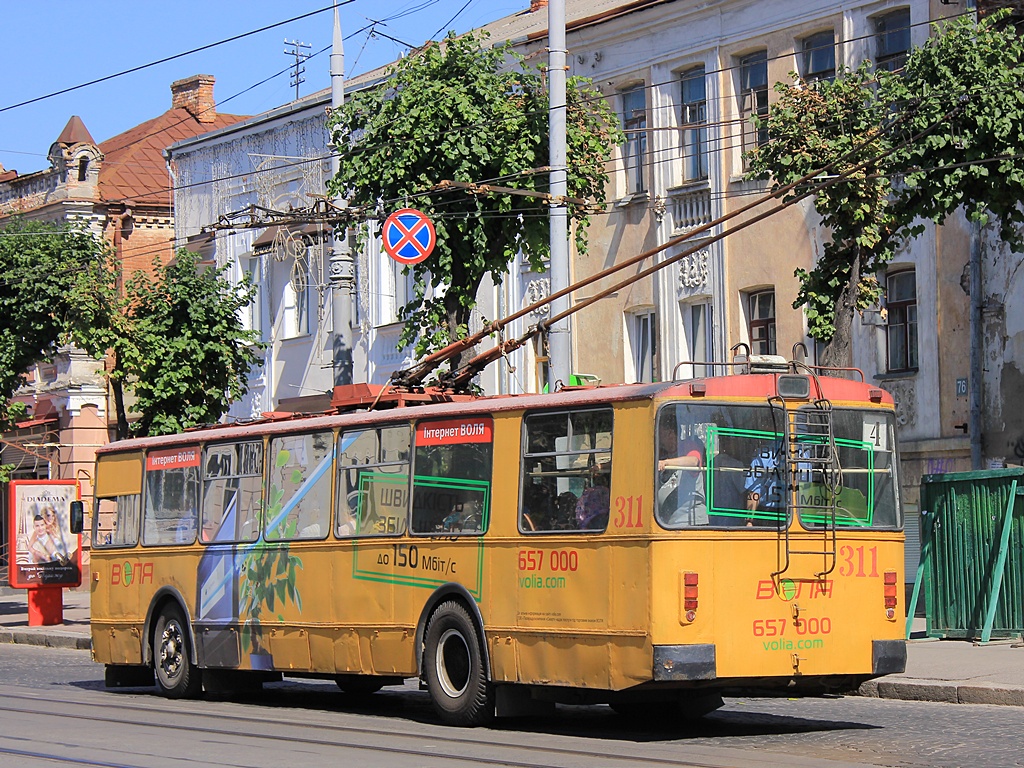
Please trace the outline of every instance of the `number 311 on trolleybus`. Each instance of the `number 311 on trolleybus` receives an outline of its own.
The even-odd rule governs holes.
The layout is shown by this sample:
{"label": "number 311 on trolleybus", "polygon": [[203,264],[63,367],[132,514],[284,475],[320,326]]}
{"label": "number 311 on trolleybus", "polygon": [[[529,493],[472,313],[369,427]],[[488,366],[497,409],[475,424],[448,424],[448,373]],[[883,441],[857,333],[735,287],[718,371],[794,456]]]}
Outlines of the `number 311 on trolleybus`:
{"label": "number 311 on trolleybus", "polygon": [[333,679],[345,692],[367,694],[413,677],[422,679],[442,722],[474,726],[496,715],[543,711],[557,702],[606,703],[625,714],[700,715],[720,706],[722,692],[776,690],[790,695],[850,690],[869,678],[905,669],[900,605],[903,557],[893,400],[882,390],[790,363],[771,370],[650,384],[565,388],[552,394],[462,398],[422,405],[394,395],[387,410],[346,410],[338,389],[336,413],[209,428],[112,444],[98,451],[94,501],[91,597],[93,656],[106,666],[107,685],[154,683],[168,697],[192,697],[211,687],[252,688],[287,675]]}

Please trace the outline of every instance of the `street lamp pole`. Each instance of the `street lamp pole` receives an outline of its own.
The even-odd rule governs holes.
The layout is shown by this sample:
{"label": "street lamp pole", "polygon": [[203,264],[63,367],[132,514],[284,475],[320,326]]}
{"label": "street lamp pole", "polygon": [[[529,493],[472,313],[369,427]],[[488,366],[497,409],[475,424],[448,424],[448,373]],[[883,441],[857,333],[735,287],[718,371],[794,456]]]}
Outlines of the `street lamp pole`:
{"label": "street lamp pole", "polygon": [[[333,377],[335,386],[353,384],[352,304],[355,280],[354,273],[354,261],[350,250],[347,225],[343,223],[335,230],[329,266],[330,279],[332,287],[332,306],[333,324],[332,345]],[[330,59],[331,95],[332,112],[339,110],[344,102],[344,51],[338,7],[335,3],[332,47]],[[340,170],[340,154],[337,148],[332,152],[331,163],[332,177],[337,177]],[[333,201],[339,209],[347,208],[347,201],[340,195]]]}
{"label": "street lamp pole", "polygon": [[[567,193],[567,164],[566,131],[567,110],[566,91],[567,56],[565,22],[565,0],[550,0],[548,5],[549,51],[548,81],[549,85],[549,146],[550,192],[554,199],[549,207],[550,239],[550,291],[555,293],[568,287],[570,279],[568,236],[568,212],[565,200]],[[554,392],[556,381],[568,386],[572,365],[571,327],[569,319],[565,318],[548,328],[549,360],[548,390]],[[559,314],[570,307],[570,294],[551,302],[552,316]]]}

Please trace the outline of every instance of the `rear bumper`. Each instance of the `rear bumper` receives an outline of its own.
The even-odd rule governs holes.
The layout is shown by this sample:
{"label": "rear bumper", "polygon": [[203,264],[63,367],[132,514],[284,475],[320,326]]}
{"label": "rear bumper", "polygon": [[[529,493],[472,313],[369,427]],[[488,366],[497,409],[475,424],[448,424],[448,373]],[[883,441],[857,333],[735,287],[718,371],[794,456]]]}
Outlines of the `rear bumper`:
{"label": "rear bumper", "polygon": [[904,672],[906,668],[907,652],[905,640],[873,640],[872,645],[872,674],[878,676]]}
{"label": "rear bumper", "polygon": [[714,644],[694,644],[692,645],[664,646],[654,646],[653,680],[660,681],[714,680],[717,676],[716,649]]}

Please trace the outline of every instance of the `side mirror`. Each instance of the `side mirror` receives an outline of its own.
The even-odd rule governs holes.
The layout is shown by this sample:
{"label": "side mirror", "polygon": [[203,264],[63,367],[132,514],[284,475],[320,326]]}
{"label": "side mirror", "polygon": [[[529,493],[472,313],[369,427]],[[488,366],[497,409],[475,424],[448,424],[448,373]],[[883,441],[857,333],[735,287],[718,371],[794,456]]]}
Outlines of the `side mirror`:
{"label": "side mirror", "polygon": [[84,523],[84,503],[80,500],[75,500],[70,503],[69,512],[69,525],[71,534],[82,534]]}

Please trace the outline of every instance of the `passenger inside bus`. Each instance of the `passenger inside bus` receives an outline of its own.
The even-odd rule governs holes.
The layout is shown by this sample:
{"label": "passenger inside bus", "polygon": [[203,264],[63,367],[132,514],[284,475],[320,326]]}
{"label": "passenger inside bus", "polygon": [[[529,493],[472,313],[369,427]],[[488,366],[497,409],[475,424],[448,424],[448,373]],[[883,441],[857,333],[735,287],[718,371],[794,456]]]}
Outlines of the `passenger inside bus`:
{"label": "passenger inside bus", "polygon": [[661,414],[659,422],[658,474],[659,478],[658,507],[660,520],[667,528],[689,525],[705,525],[709,524],[703,475],[706,462],[706,450],[703,442],[693,434],[680,441],[677,422],[674,413],[667,409]]}
{"label": "passenger inside bus", "polygon": [[596,464],[591,473],[591,485],[581,495],[576,504],[574,512],[577,530],[602,530],[607,527],[610,505],[610,498],[609,479],[607,470]]}

